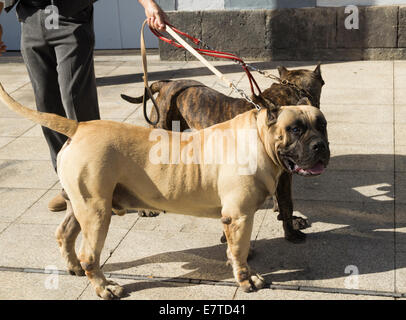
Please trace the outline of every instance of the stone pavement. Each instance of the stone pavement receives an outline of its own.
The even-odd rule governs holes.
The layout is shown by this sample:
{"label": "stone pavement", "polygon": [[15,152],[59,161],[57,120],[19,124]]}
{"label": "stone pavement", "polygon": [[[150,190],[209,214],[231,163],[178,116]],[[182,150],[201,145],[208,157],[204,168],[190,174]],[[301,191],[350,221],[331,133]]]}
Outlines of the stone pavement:
{"label": "stone pavement", "polygon": [[[328,169],[321,177],[310,178],[294,177],[295,214],[309,217],[313,226],[306,230],[308,237],[304,244],[292,244],[284,240],[281,224],[269,204],[256,214],[252,243],[256,253],[250,265],[264,276],[270,286],[255,293],[245,294],[233,284],[231,268],[225,265],[225,245],[219,243],[222,227],[220,221],[170,214],[161,215],[155,218],[140,218],[136,213],[113,217],[102,258],[104,272],[127,289],[129,295],[126,299],[390,299],[406,297],[406,61],[367,61],[363,62],[325,62],[322,66],[322,73],[326,83],[322,95],[321,108],[327,118],[332,158]],[[53,233],[63,218],[64,213],[52,213],[47,210],[47,203],[60,189],[57,176],[52,169],[47,148],[38,125],[21,118],[0,103],[0,299],[98,299],[86,278],[68,276]],[[105,53],[96,55],[95,61],[102,118],[145,126],[140,107],[121,100],[119,94],[141,95],[143,91],[140,57],[133,54],[111,55]],[[149,57],[150,80],[187,78],[198,80],[226,94],[231,91],[198,62],[161,62],[155,54]],[[0,59],[0,82],[21,103],[34,107],[34,97],[25,67],[18,55],[8,54]],[[215,62],[223,73],[249,93],[248,83],[238,66],[225,62]],[[276,66],[315,68],[315,62],[255,62],[258,67],[276,73]],[[255,74],[262,88],[268,87],[272,82]]]}

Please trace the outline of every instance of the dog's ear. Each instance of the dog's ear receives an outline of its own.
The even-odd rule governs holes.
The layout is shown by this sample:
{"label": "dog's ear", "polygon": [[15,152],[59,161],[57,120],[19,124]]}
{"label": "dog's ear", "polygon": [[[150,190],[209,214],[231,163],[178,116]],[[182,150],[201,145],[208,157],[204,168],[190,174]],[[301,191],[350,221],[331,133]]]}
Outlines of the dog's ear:
{"label": "dog's ear", "polygon": [[279,107],[277,107],[273,105],[267,108],[267,123],[268,127],[274,125],[277,121],[278,116],[279,112]]}
{"label": "dog's ear", "polygon": [[321,63],[318,63],[314,71],[313,72],[315,75],[321,77]]}
{"label": "dog's ear", "polygon": [[288,69],[283,66],[278,66],[277,69],[281,78],[282,78],[288,73]]}
{"label": "dog's ear", "polygon": [[317,66],[313,72],[313,73],[316,77],[317,78],[321,81],[322,87],[325,83],[322,77],[321,72],[321,63],[318,63]]}
{"label": "dog's ear", "polygon": [[297,103],[297,105],[308,105],[312,106],[312,104],[310,100],[308,99],[310,98],[304,97],[300,99]]}

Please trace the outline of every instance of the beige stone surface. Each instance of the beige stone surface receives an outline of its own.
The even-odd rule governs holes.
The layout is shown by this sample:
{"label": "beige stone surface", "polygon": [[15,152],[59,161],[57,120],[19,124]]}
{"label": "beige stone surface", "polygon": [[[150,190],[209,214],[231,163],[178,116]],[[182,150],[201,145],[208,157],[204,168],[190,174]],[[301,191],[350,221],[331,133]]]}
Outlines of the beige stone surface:
{"label": "beige stone surface", "polygon": [[76,277],[65,275],[52,274],[54,269],[49,269],[50,274],[22,273],[18,272],[0,271],[0,300],[72,300],[77,299],[86,287],[88,282],[85,277]]}

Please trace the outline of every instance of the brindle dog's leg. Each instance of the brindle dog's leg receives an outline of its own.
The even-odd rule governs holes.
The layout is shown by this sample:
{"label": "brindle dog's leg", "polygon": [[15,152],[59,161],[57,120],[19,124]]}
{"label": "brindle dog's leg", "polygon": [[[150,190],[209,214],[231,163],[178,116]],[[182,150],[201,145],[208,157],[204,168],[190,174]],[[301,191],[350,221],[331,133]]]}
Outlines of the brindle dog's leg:
{"label": "brindle dog's leg", "polygon": [[[308,220],[301,217],[296,216],[292,216],[293,229],[298,230],[302,230],[310,227],[311,225],[309,221]],[[291,197],[292,183],[292,175],[287,173],[283,173],[281,177],[282,179],[286,179],[286,181],[285,182],[290,184],[290,186],[286,186],[286,192],[290,187],[290,193],[289,191],[290,197]],[[279,212],[279,206],[278,201],[276,196],[273,196],[274,208],[273,207],[274,212]],[[283,215],[280,213],[277,217],[279,221],[283,221],[284,219]],[[287,175],[291,176],[290,177],[289,182],[287,180]],[[291,198],[290,201],[291,202],[292,202]]]}
{"label": "brindle dog's leg", "polygon": [[250,248],[250,242],[253,224],[253,220],[254,213],[248,216],[240,215],[229,215],[223,212],[221,221],[222,221],[224,227],[224,231],[227,239],[228,247],[227,251],[228,263],[232,266],[235,279],[239,284],[242,290],[246,292],[251,292],[261,288],[264,286],[264,279],[259,275],[251,271],[247,263],[247,259]]}
{"label": "brindle dog's leg", "polygon": [[75,251],[75,242],[78,235],[81,229],[79,224],[74,215],[72,207],[70,201],[66,199],[67,206],[67,210],[66,215],[64,220],[57,229],[55,234],[62,256],[66,260],[69,274],[74,275],[80,276],[84,276],[85,273],[81,266],[78,258]]}
{"label": "brindle dog's leg", "polygon": [[279,179],[277,187],[276,196],[279,207],[279,214],[278,219],[283,221],[283,226],[285,233],[285,239],[294,243],[304,242],[307,235],[298,230],[295,230],[293,226],[293,215],[292,217],[293,210],[292,195],[291,191],[292,181],[292,175],[288,173],[283,172]]}

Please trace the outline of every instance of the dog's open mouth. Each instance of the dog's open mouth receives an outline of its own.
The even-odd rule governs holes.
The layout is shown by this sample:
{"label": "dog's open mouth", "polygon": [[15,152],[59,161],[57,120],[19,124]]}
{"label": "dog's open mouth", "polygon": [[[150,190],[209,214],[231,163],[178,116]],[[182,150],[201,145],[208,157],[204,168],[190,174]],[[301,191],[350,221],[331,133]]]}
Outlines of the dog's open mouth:
{"label": "dog's open mouth", "polygon": [[317,164],[310,168],[306,169],[304,169],[297,165],[292,159],[288,158],[287,157],[284,161],[286,168],[292,173],[296,173],[303,176],[312,176],[319,175],[324,172],[325,168],[324,164],[320,161]]}

